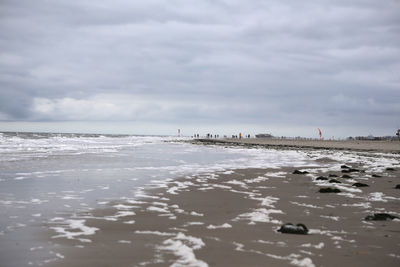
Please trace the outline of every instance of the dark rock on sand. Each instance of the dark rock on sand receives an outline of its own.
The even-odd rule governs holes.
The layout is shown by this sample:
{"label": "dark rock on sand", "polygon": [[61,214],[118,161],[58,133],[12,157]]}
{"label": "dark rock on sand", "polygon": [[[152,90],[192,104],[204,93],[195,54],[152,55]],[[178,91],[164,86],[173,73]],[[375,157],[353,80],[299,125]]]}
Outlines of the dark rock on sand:
{"label": "dark rock on sand", "polygon": [[365,217],[365,220],[370,221],[381,221],[392,220],[397,218],[398,220],[398,217],[396,216],[385,213],[374,213],[374,215],[369,215]]}
{"label": "dark rock on sand", "polygon": [[295,174],[308,174],[308,172],[306,171],[302,171],[296,170],[292,173]]}
{"label": "dark rock on sand", "polygon": [[342,191],[336,188],[320,188],[319,192],[322,193],[339,193]]}
{"label": "dark rock on sand", "polygon": [[393,168],[386,168],[386,171],[395,171],[395,169]]}
{"label": "dark rock on sand", "polygon": [[329,179],[329,183],[341,183],[341,182],[335,179],[331,179],[330,181]]}
{"label": "dark rock on sand", "polygon": [[372,174],[372,177],[379,178],[383,176],[381,176],[376,174]]}
{"label": "dark rock on sand", "polygon": [[349,169],[350,167],[346,165],[342,165],[341,168],[344,169]]}
{"label": "dark rock on sand", "polygon": [[283,233],[296,234],[300,234],[304,235],[308,233],[308,231],[307,227],[303,224],[297,224],[296,226],[291,223],[287,223],[283,225],[276,231]]}
{"label": "dark rock on sand", "polygon": [[315,179],[317,180],[328,180],[328,178],[323,176],[320,176]]}
{"label": "dark rock on sand", "polygon": [[342,175],[342,178],[344,178],[348,179],[353,178],[349,175]]}
{"label": "dark rock on sand", "polygon": [[358,183],[355,183],[351,186],[358,187],[369,187],[369,185],[362,183],[356,182]]}
{"label": "dark rock on sand", "polygon": [[338,177],[338,175],[334,174],[329,174],[329,177]]}
{"label": "dark rock on sand", "polygon": [[397,184],[395,187],[395,189],[400,189],[400,184]]}

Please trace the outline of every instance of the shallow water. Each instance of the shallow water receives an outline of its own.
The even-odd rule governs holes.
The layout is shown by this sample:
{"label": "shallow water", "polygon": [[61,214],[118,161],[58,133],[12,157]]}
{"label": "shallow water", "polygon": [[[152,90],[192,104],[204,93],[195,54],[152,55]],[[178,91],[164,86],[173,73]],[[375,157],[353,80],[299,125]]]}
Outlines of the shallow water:
{"label": "shallow water", "polygon": [[20,266],[37,261],[44,252],[52,251],[48,244],[39,242],[38,237],[48,222],[53,218],[61,217],[65,214],[84,212],[103,206],[113,200],[136,197],[140,189],[151,182],[207,172],[226,170],[235,168],[292,166],[306,164],[309,160],[306,154],[301,152],[197,146],[180,142],[174,142],[175,138],[169,137],[85,135],[73,134],[45,134],[29,133],[19,134],[1,133],[0,139],[0,256],[5,266]]}
{"label": "shallow water", "polygon": [[[55,259],[63,257],[55,252],[57,248],[55,244],[46,240],[49,229],[55,234],[67,239],[71,233],[64,234],[65,228],[48,229],[53,225],[67,224],[69,228],[92,234],[95,229],[87,228],[80,220],[71,220],[74,214],[81,214],[100,208],[106,207],[116,201],[137,199],[144,194],[144,188],[161,186],[171,179],[202,174],[227,171],[235,169],[254,168],[276,168],[279,176],[279,168],[295,166],[312,167],[309,172],[318,171],[318,167],[334,171],[340,170],[340,162],[361,163],[370,172],[379,172],[398,163],[398,155],[384,155],[377,153],[363,153],[324,151],[281,150],[232,147],[192,145],[174,137],[91,135],[74,134],[0,133],[0,258],[2,266],[12,266],[41,265],[46,264],[48,259]],[[330,158],[339,162],[317,163],[317,158]],[[178,185],[168,190],[171,194],[182,189],[186,185]],[[261,178],[243,180],[248,183],[258,182]],[[374,194],[371,198],[385,200],[384,196]],[[243,181],[230,181],[234,184],[243,183]],[[356,189],[345,187],[347,191]]]}

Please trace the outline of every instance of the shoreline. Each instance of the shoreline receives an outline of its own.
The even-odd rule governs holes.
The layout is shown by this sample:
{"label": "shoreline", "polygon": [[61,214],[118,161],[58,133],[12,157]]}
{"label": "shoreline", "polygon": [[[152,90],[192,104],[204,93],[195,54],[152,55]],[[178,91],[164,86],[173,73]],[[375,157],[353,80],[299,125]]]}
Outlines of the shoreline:
{"label": "shoreline", "polygon": [[[124,199],[115,201],[106,208],[76,215],[70,223],[70,229],[64,224],[60,233],[82,233],[78,236],[69,238],[53,238],[58,235],[51,231],[44,238],[54,243],[58,257],[48,266],[97,266],[101,265],[120,266],[163,266],[173,264],[199,266],[325,266],[349,265],[376,266],[398,266],[400,259],[399,247],[400,233],[400,220],[369,222],[364,219],[373,213],[386,212],[400,217],[400,190],[394,188],[400,181],[400,173],[398,160],[394,169],[378,171],[362,161],[351,163],[324,158],[315,161],[315,166],[297,167],[235,169],[187,176],[171,180],[161,186],[154,184],[146,188],[138,199]],[[295,235],[278,233],[277,229],[284,223],[304,223],[310,230],[309,235]],[[351,173],[352,178],[343,178],[342,163],[360,171]],[[342,192],[336,194],[322,194],[317,190],[327,187],[339,188]],[[316,180],[321,176],[327,177],[335,175],[340,184]],[[356,182],[367,183],[370,187],[358,188],[350,186]],[[292,174],[296,169],[310,172],[307,174]],[[83,224],[73,229],[79,221]]]}
{"label": "shoreline", "polygon": [[366,152],[378,152],[400,154],[400,141],[378,141],[356,140],[347,140],[343,141],[335,140],[319,140],[285,139],[252,138],[232,139],[233,138],[215,139],[195,139],[187,141],[194,144],[217,145],[248,146],[246,147],[260,147],[282,149],[310,149],[333,150],[344,150]]}

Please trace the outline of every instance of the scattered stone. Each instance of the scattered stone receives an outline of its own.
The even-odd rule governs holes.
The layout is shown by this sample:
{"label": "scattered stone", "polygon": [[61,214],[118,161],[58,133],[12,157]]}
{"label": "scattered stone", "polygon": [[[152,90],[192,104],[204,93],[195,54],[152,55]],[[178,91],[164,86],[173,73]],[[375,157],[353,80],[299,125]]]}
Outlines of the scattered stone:
{"label": "scattered stone", "polygon": [[323,176],[320,176],[315,179],[317,180],[328,180],[328,178]]}
{"label": "scattered stone", "polygon": [[331,179],[330,181],[329,179],[329,183],[341,183],[341,182],[335,179]]}
{"label": "scattered stone", "polygon": [[388,167],[390,168],[386,168],[386,171],[395,171],[395,169],[393,168]]}
{"label": "scattered stone", "polygon": [[320,188],[319,191],[321,193],[339,193],[342,191],[336,188]]}
{"label": "scattered stone", "polygon": [[397,184],[395,187],[395,189],[400,189],[400,184]]}
{"label": "scattered stone", "polygon": [[344,165],[342,165],[341,168],[344,169],[349,169],[351,167]]}
{"label": "scattered stone", "polygon": [[369,215],[365,217],[365,220],[370,221],[384,221],[389,220],[398,219],[399,217],[385,213],[374,213],[374,215]]}
{"label": "scattered stone", "polygon": [[308,231],[307,227],[303,224],[297,224],[296,226],[291,223],[287,223],[283,225],[276,231],[283,233],[296,234],[300,234],[304,235],[308,233]]}
{"label": "scattered stone", "polygon": [[293,173],[294,174],[307,174],[310,172],[304,171],[295,170]]}
{"label": "scattered stone", "polygon": [[369,185],[362,183],[356,182],[358,183],[355,183],[351,186],[358,187],[369,187]]}
{"label": "scattered stone", "polygon": [[379,178],[383,176],[381,176],[376,174],[372,174],[372,177]]}
{"label": "scattered stone", "polygon": [[338,177],[338,175],[334,174],[329,174],[329,177]]}
{"label": "scattered stone", "polygon": [[342,178],[348,179],[353,178],[349,175],[342,175]]}

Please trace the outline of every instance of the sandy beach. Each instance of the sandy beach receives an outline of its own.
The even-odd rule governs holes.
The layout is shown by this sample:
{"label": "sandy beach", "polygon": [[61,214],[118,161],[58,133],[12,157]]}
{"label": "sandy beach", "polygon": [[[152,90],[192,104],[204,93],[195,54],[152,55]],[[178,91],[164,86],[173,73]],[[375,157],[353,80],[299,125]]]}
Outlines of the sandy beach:
{"label": "sandy beach", "polygon": [[286,139],[264,138],[246,138],[238,139],[226,138],[224,139],[196,139],[194,143],[209,144],[232,145],[252,146],[270,148],[285,148],[308,149],[330,149],[341,150],[364,151],[376,151],[388,153],[400,153],[400,140],[395,140],[391,141],[387,140],[378,141],[362,140],[317,140],[295,139]]}
{"label": "sandy beach", "polygon": [[[398,266],[400,262],[400,220],[371,221],[364,218],[375,213],[386,213],[400,218],[400,190],[395,188],[400,182],[400,171],[399,158],[394,155],[383,157],[380,153],[368,155],[344,152],[333,157],[331,151],[317,150],[318,156],[311,151],[308,156],[315,159],[313,164],[299,168],[288,167],[276,168],[254,168],[238,169],[187,176],[162,183],[154,182],[142,190],[139,198],[122,200],[111,203],[105,208],[75,215],[68,225],[53,220],[49,225],[52,230],[42,238],[55,244],[54,259],[47,262],[50,266],[269,266]],[[285,223],[304,224],[309,230],[308,235],[287,234],[276,231]],[[319,193],[320,188],[339,188],[339,193]],[[351,186],[357,182],[369,185],[365,187]],[[307,173],[292,174],[296,170]]]}

